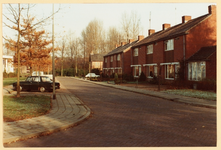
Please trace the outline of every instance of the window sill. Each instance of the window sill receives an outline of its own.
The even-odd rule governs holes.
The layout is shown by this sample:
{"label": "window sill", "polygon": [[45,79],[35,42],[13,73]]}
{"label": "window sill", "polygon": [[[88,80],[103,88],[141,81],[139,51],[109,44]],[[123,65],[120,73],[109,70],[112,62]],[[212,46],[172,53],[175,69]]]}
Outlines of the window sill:
{"label": "window sill", "polygon": [[167,51],[173,51],[174,49],[170,50],[164,50]]}
{"label": "window sill", "polygon": [[166,78],[164,79],[170,80],[174,80],[174,78]]}

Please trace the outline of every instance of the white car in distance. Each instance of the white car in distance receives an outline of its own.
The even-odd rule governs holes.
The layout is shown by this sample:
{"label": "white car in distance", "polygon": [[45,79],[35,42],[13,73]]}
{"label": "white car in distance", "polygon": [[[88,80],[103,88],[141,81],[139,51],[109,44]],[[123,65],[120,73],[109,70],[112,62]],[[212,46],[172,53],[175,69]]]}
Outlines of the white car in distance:
{"label": "white car in distance", "polygon": [[96,75],[95,73],[89,73],[84,77],[88,78],[93,77],[100,77],[100,75]]}

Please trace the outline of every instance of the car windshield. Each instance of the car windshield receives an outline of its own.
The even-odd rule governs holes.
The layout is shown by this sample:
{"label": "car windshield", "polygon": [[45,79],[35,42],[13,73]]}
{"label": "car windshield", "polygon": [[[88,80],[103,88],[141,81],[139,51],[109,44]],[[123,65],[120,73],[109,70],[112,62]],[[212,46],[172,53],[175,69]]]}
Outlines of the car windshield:
{"label": "car windshield", "polygon": [[51,81],[49,77],[43,76],[44,77],[40,77],[42,78],[42,82],[50,82]]}
{"label": "car windshield", "polygon": [[28,82],[32,81],[32,78],[30,77],[28,77],[27,76],[26,81],[30,81]]}

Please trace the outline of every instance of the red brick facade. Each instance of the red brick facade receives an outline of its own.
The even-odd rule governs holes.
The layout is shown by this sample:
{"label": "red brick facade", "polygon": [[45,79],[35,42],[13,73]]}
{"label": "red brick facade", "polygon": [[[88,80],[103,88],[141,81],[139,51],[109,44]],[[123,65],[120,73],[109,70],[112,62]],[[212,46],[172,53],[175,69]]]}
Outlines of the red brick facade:
{"label": "red brick facade", "polygon": [[[150,74],[154,72],[154,67],[161,66],[161,77],[166,80],[174,80],[176,77],[176,72],[179,68],[179,62],[182,60],[186,60],[194,54],[203,47],[216,45],[216,33],[217,29],[216,22],[216,6],[208,6],[209,13],[203,16],[193,19],[189,16],[182,16],[182,23],[173,27],[168,24],[162,24],[162,31],[154,33],[154,30],[149,30],[149,36],[139,42],[132,47],[131,53],[132,57],[131,66],[133,69],[137,66],[141,68],[140,72],[144,72],[148,79],[148,73]],[[216,56],[215,54],[210,57],[212,61],[206,62],[206,77],[211,78],[216,78]],[[147,45],[153,45],[153,52],[147,55]],[[185,79],[188,80],[188,64],[185,64]],[[134,57],[133,54],[135,49],[139,48],[138,49],[138,56]],[[135,76],[136,71],[133,71],[133,75]],[[150,75],[149,78],[153,78]]]}

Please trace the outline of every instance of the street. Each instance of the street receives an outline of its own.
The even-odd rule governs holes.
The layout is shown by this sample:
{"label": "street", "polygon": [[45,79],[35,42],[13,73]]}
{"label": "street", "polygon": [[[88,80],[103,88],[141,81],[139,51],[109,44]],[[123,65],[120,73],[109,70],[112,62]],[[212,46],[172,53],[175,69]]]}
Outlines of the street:
{"label": "street", "polygon": [[40,137],[3,145],[6,147],[152,147],[197,146],[216,146],[217,129],[216,126],[216,109],[198,107],[166,100],[149,96],[121,90],[94,84],[67,77],[57,77],[58,81],[67,89],[60,89],[55,92],[59,93],[72,93],[85,103],[92,111],[91,117],[74,127],[48,135]]}

